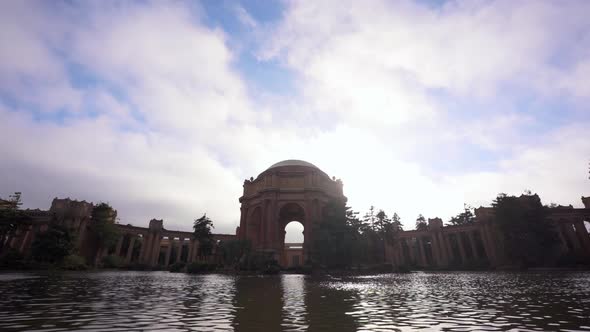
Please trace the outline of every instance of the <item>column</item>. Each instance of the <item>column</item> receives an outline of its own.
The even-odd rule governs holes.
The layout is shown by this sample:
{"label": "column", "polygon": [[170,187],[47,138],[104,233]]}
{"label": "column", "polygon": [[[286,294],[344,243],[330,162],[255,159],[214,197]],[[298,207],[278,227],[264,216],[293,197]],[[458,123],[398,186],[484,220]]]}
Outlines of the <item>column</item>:
{"label": "column", "polygon": [[494,266],[498,265],[498,259],[496,249],[496,243],[497,243],[493,237],[490,226],[484,223],[484,227],[482,229],[482,237],[487,244],[486,249],[486,253],[491,264]]}
{"label": "column", "polygon": [[119,238],[117,243],[116,246],[114,254],[116,256],[121,256],[120,254],[123,241],[124,237],[122,234]]}
{"label": "column", "polygon": [[183,238],[179,238],[178,245],[178,249],[176,255],[176,262],[180,262],[182,250],[183,244]]}
{"label": "column", "polygon": [[197,260],[200,260],[199,255],[199,240],[194,240],[195,242],[195,249],[193,251],[193,259],[196,263]]}
{"label": "column", "polygon": [[584,222],[583,220],[579,220],[575,222],[575,224],[576,232],[581,241],[582,246],[584,247],[587,254],[590,254],[590,238],[587,230],[585,227]]}
{"label": "column", "polygon": [[441,265],[443,266],[448,265],[449,260],[447,250],[444,241],[443,234],[442,232],[436,234],[438,245],[439,251],[440,249]]}
{"label": "column", "polygon": [[480,258],[479,255],[473,233],[474,232],[470,231],[468,232],[467,233],[469,238],[470,246],[471,246],[474,259],[478,259]]}
{"label": "column", "polygon": [[427,262],[424,250],[424,247],[422,239],[419,236],[417,239],[417,244],[419,247],[419,251],[421,263],[423,267],[427,267]]}
{"label": "column", "polygon": [[437,267],[439,267],[442,265],[441,260],[439,246],[438,247],[437,233],[433,232],[431,234],[431,249],[434,262]]}
{"label": "column", "polygon": [[19,249],[18,249],[20,253],[23,253],[26,247],[31,235],[31,226],[29,226],[24,236],[23,240],[20,245]]}
{"label": "column", "polygon": [[83,242],[84,242],[84,238],[86,233],[87,223],[87,218],[85,218],[81,221],[80,228],[78,234],[77,243],[77,247],[79,248],[81,247]]}
{"label": "column", "polygon": [[150,264],[153,266],[158,264],[159,254],[160,250],[161,238],[159,233],[155,234],[154,234],[152,251],[151,252],[151,257]]}
{"label": "column", "polygon": [[401,241],[403,240],[399,239],[398,239],[397,243],[398,251],[397,255],[398,257],[398,266],[407,265],[407,261],[406,263],[405,258],[403,251],[403,247]]}
{"label": "column", "polygon": [[129,246],[127,250],[125,261],[128,265],[131,261],[133,252],[134,245],[136,238],[137,237],[133,236],[130,239]]}
{"label": "column", "polygon": [[[407,238],[406,241],[406,246],[408,249],[409,256],[411,263],[411,264],[415,264],[416,262],[414,241],[407,241]],[[408,243],[409,242],[411,243]]]}
{"label": "column", "polygon": [[564,253],[569,251],[569,249],[567,245],[567,241],[566,241],[563,228],[561,224],[559,222],[556,227],[558,235],[559,236],[562,250]]}
{"label": "column", "polygon": [[447,248],[447,253],[449,257],[449,264],[451,261],[455,261],[455,259],[453,249],[451,244],[450,235],[444,236],[443,234],[443,239],[445,244],[446,250]]}
{"label": "column", "polygon": [[146,259],[148,251],[150,250],[146,249],[150,247],[151,234],[147,233],[149,234],[145,234],[142,238],[142,245],[140,250],[139,261],[139,262],[143,263],[147,263],[147,259]]}
{"label": "column", "polygon": [[170,259],[171,254],[172,242],[170,238],[169,236],[168,243],[166,251],[165,261],[164,265],[167,266],[169,265]]}
{"label": "column", "polygon": [[189,239],[188,244],[188,252],[186,256],[186,263],[188,264],[193,262],[193,249],[194,241],[191,239]]}
{"label": "column", "polygon": [[572,229],[572,224],[568,222],[569,223],[564,224],[564,227],[566,235],[572,244],[574,251],[578,251],[581,247],[575,232],[573,228]]}
{"label": "column", "polygon": [[466,261],[466,256],[461,235],[461,233],[456,233],[456,237],[459,248],[460,253],[462,262],[464,264]]}

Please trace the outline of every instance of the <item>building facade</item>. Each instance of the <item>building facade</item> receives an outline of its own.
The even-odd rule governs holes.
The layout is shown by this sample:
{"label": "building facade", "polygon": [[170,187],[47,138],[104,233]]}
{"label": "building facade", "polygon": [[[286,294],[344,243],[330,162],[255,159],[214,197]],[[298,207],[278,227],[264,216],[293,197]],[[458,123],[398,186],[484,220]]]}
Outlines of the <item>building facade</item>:
{"label": "building facade", "polygon": [[[198,243],[192,232],[165,230],[163,220],[152,219],[147,227],[141,227],[129,225],[115,224],[120,236],[116,245],[110,248],[101,248],[97,246],[91,232],[91,216],[94,205],[88,202],[54,198],[49,210],[25,210],[26,214],[30,217],[28,221],[19,223],[15,231],[1,239],[2,243],[0,251],[16,250],[25,256],[31,255],[31,247],[36,235],[47,230],[50,224],[54,222],[67,227],[75,235],[76,241],[75,247],[78,254],[86,258],[87,263],[100,264],[102,258],[109,255],[116,255],[126,264],[140,264],[149,267],[166,267],[176,262],[190,263],[200,260],[198,256]],[[227,234],[213,234],[214,240],[219,241],[227,241],[235,239],[235,235]]]}
{"label": "building facade", "polygon": [[[419,231],[415,230],[401,232],[392,245],[387,248],[387,259],[393,266],[415,266],[421,268],[455,268],[486,267],[499,268],[506,267],[509,263],[504,254],[503,237],[494,221],[494,210],[490,207],[481,207],[475,210],[475,221],[471,224],[452,226],[444,226],[440,218],[429,219],[427,230]],[[554,257],[547,257],[548,262],[556,259],[561,256],[567,255],[590,258],[590,239],[587,227],[590,226],[590,202],[588,198],[582,197],[585,208],[574,208],[570,206],[561,206],[550,208],[549,219],[553,222],[559,238],[559,250]]]}
{"label": "building facade", "polygon": [[240,224],[237,231],[238,238],[249,240],[253,249],[259,252],[264,252],[273,257],[284,267],[291,265],[289,257],[295,256],[290,248],[285,249],[285,227],[289,222],[298,221],[304,226],[304,240],[303,247],[299,253],[301,264],[307,260],[308,245],[312,242],[314,224],[321,221],[321,211],[328,202],[335,200],[345,203],[347,199],[343,194],[343,186],[341,181],[330,177],[313,164],[300,160],[285,160],[271,166],[256,177],[245,181],[243,185],[243,195],[239,199],[241,206]]}

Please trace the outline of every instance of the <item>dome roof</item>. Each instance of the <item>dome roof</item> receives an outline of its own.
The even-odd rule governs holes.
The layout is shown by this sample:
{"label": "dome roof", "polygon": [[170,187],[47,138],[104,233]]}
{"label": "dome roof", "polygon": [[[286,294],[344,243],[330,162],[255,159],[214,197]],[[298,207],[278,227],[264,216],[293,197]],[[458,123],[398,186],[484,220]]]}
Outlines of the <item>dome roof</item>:
{"label": "dome roof", "polygon": [[290,159],[288,160],[284,160],[274,164],[266,170],[278,167],[287,166],[304,166],[319,169],[319,168],[312,164],[308,162],[301,160]]}

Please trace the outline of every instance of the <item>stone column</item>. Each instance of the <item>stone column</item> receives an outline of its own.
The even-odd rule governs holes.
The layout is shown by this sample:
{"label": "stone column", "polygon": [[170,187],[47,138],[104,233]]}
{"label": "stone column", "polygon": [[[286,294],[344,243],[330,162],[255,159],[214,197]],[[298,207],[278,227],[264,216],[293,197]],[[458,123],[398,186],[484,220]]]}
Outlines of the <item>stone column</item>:
{"label": "stone column", "polygon": [[189,239],[188,244],[187,256],[186,261],[187,264],[192,262],[192,257],[193,243],[192,239]]}
{"label": "stone column", "polygon": [[83,241],[84,243],[87,225],[87,218],[83,218],[81,222],[79,232],[78,230],[77,246],[79,248],[81,248]]}
{"label": "stone column", "polygon": [[397,242],[398,252],[397,257],[398,255],[398,262],[399,266],[403,265],[407,265],[407,262],[405,261],[405,257],[403,252],[402,239],[399,239]]}
{"label": "stone column", "polygon": [[178,245],[178,249],[176,255],[176,262],[180,262],[181,258],[182,249],[183,245],[183,238],[179,238]]}
{"label": "stone column", "polygon": [[128,265],[131,261],[133,252],[134,244],[136,239],[134,235],[133,237],[130,238],[129,246],[127,250],[125,261]]}
{"label": "stone column", "polygon": [[427,267],[428,264],[427,261],[425,254],[423,242],[421,237],[418,237],[417,240],[417,244],[419,247],[419,252],[420,256],[421,264],[423,267]]}
{"label": "stone column", "polygon": [[151,253],[151,257],[150,264],[153,266],[158,264],[160,249],[161,242],[161,238],[159,233],[158,233],[154,235],[153,247]]}
{"label": "stone column", "polygon": [[194,240],[195,242],[195,246],[194,244],[195,249],[193,251],[193,260],[195,263],[198,259],[199,261],[199,240]]}
{"label": "stone column", "polygon": [[449,257],[447,252],[447,248],[445,245],[444,239],[443,237],[443,233],[441,232],[436,234],[436,239],[438,244],[438,248],[441,260],[441,266],[445,266],[449,264]]}
{"label": "stone column", "polygon": [[443,238],[447,252],[448,255],[450,260],[449,263],[455,260],[453,248],[451,244],[450,235],[451,234],[444,236],[443,237]]}
{"label": "stone column", "polygon": [[438,243],[437,234],[436,232],[432,232],[431,241],[431,250],[435,265],[438,267],[442,266],[442,260],[440,255],[440,251]]}
{"label": "stone column", "polygon": [[581,247],[575,232],[573,228],[572,229],[572,224],[568,222],[568,223],[564,225],[564,228],[566,235],[570,241],[575,251],[578,251]]}
{"label": "stone column", "polygon": [[241,211],[240,222],[239,239],[246,239],[247,237],[248,232],[246,218],[247,218],[246,209],[243,207],[241,207],[240,210]]}
{"label": "stone column", "polygon": [[151,241],[151,234],[147,233],[149,234],[145,234],[142,238],[142,245],[140,250],[139,261],[142,263],[147,263],[147,255],[149,251],[147,248],[150,248]]}
{"label": "stone column", "polygon": [[173,243],[169,236],[168,243],[168,245],[166,251],[165,266],[168,266],[170,261],[171,251],[172,245]]}
{"label": "stone column", "polygon": [[409,257],[412,265],[416,263],[416,259],[414,241],[407,241],[407,238],[406,240],[406,246],[408,249]]}
{"label": "stone column", "polygon": [[269,235],[270,229],[269,231],[270,226],[269,213],[269,204],[267,199],[264,199],[263,203],[262,212],[262,234],[261,241],[259,241],[263,244],[263,248],[268,248],[269,246]]}
{"label": "stone column", "polygon": [[123,241],[124,237],[124,235],[121,235],[118,240],[116,246],[114,254],[116,256],[121,256],[120,254]]}
{"label": "stone column", "polygon": [[456,233],[456,237],[459,249],[462,262],[464,265],[466,262],[466,256],[461,235],[461,233]]}
{"label": "stone column", "polygon": [[564,251],[564,253],[569,251],[569,249],[567,245],[567,242],[565,237],[564,232],[562,225],[558,223],[557,226],[557,232],[560,239],[561,247],[563,253]]}
{"label": "stone column", "polygon": [[584,222],[583,220],[579,220],[574,223],[576,231],[582,245],[586,252],[586,254],[590,254],[590,238],[587,230],[585,227]]}
{"label": "stone column", "polygon": [[26,232],[18,250],[21,254],[23,253],[26,247],[31,235],[31,226],[29,226]]}
{"label": "stone column", "polygon": [[497,241],[495,240],[491,231],[490,225],[484,224],[481,230],[482,230],[481,236],[484,241],[486,251],[486,255],[487,255],[491,265],[496,266],[498,265],[498,260],[496,248]]}
{"label": "stone column", "polygon": [[469,231],[467,232],[469,239],[470,245],[472,249],[472,254],[474,259],[479,259],[479,253],[477,249],[476,243],[474,238],[473,231]]}

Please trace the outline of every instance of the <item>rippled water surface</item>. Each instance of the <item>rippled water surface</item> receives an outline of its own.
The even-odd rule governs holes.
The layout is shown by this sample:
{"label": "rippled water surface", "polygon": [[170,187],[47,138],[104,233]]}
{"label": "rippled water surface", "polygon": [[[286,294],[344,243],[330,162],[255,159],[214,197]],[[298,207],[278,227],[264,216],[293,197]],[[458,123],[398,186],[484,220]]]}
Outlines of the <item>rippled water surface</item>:
{"label": "rippled water surface", "polygon": [[93,330],[110,331],[134,330],[259,331],[401,331],[420,329],[459,331],[474,330],[590,330],[590,273],[418,273],[361,277],[328,277],[320,278],[295,275],[256,277],[213,275],[194,276],[164,272],[91,272],[87,273],[23,274],[0,274],[0,331],[23,331]]}

